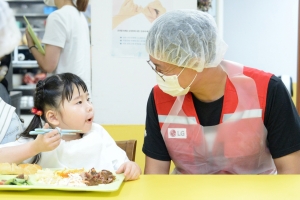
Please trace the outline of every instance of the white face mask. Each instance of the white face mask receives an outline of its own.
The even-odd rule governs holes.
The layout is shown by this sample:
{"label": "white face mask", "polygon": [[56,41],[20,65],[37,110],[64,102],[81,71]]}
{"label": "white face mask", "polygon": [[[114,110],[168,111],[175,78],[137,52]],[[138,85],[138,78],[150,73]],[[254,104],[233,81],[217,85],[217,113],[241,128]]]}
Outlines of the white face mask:
{"label": "white face mask", "polygon": [[55,0],[44,0],[44,3],[48,6],[57,6],[55,4]]}
{"label": "white face mask", "polygon": [[178,78],[184,69],[184,67],[181,72],[178,75],[164,76],[163,77],[165,81],[163,81],[161,77],[158,75],[156,75],[156,79],[159,87],[162,91],[174,97],[177,96],[179,96],[187,94],[190,89],[191,84],[193,83],[197,75],[197,72],[194,78],[191,82],[188,87],[185,88],[185,89],[181,87],[179,83]]}

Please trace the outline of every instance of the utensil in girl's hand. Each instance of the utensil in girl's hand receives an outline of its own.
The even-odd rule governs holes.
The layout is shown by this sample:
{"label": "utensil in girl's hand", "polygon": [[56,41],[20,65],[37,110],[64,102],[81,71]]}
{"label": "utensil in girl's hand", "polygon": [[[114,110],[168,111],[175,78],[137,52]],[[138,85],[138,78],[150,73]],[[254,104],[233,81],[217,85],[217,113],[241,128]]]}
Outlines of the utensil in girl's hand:
{"label": "utensil in girl's hand", "polygon": [[37,128],[33,131],[30,131],[29,134],[31,135],[44,134],[54,130],[57,129],[60,134],[63,135],[76,135],[76,133],[82,133],[82,130],[75,130],[61,129],[57,127],[54,129],[49,129]]}

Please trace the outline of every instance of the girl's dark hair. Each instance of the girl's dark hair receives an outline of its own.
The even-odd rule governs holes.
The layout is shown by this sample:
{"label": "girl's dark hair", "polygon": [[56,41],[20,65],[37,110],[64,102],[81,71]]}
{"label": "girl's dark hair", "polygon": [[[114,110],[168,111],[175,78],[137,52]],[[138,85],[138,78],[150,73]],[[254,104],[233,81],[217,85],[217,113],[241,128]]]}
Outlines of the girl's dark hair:
{"label": "girl's dark hair", "polygon": [[78,10],[78,11],[85,12],[87,8],[89,1],[90,0],[77,0],[77,5],[76,6]]}
{"label": "girl's dark hair", "polygon": [[[72,98],[74,86],[79,90],[80,86],[84,92],[88,91],[86,85],[82,79],[76,75],[71,73],[63,73],[48,77],[45,79],[38,82],[36,86],[34,97],[34,107],[42,112],[42,116],[35,115],[30,123],[26,129],[23,133],[21,133],[19,137],[32,138],[34,139],[38,136],[34,135],[29,135],[29,132],[34,130],[36,128],[42,128],[42,123],[41,118],[46,122],[45,115],[46,108],[58,109],[61,103],[62,103],[66,100],[70,101]],[[34,159],[32,163],[36,163],[40,160],[41,154],[39,154],[34,157]]]}

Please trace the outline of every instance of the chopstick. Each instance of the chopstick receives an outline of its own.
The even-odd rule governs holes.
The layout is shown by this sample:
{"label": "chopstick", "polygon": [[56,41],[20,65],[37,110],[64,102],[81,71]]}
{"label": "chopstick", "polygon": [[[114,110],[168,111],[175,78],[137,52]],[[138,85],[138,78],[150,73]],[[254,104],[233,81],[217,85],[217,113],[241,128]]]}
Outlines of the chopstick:
{"label": "chopstick", "polygon": [[[31,135],[44,134],[54,130],[56,129],[49,129],[37,128],[33,131],[30,131],[29,134]],[[63,135],[75,135],[76,133],[80,133],[83,131],[81,130],[74,130],[62,129],[58,129],[60,134]]]}
{"label": "chopstick", "polygon": [[[80,133],[83,131],[81,130],[77,130],[65,129],[61,129],[61,132],[70,133],[70,132],[75,133]],[[50,129],[36,128],[35,131],[39,131],[48,132],[55,130],[56,129]]]}

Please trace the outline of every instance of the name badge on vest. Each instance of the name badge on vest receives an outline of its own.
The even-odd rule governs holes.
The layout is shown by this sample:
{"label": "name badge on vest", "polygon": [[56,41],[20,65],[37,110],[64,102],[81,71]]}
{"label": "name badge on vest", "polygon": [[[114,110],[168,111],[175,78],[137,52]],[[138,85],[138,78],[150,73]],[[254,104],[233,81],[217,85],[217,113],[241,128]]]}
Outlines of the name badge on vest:
{"label": "name badge on vest", "polygon": [[187,135],[186,128],[168,128],[168,138],[181,139],[186,139],[187,137]]}

